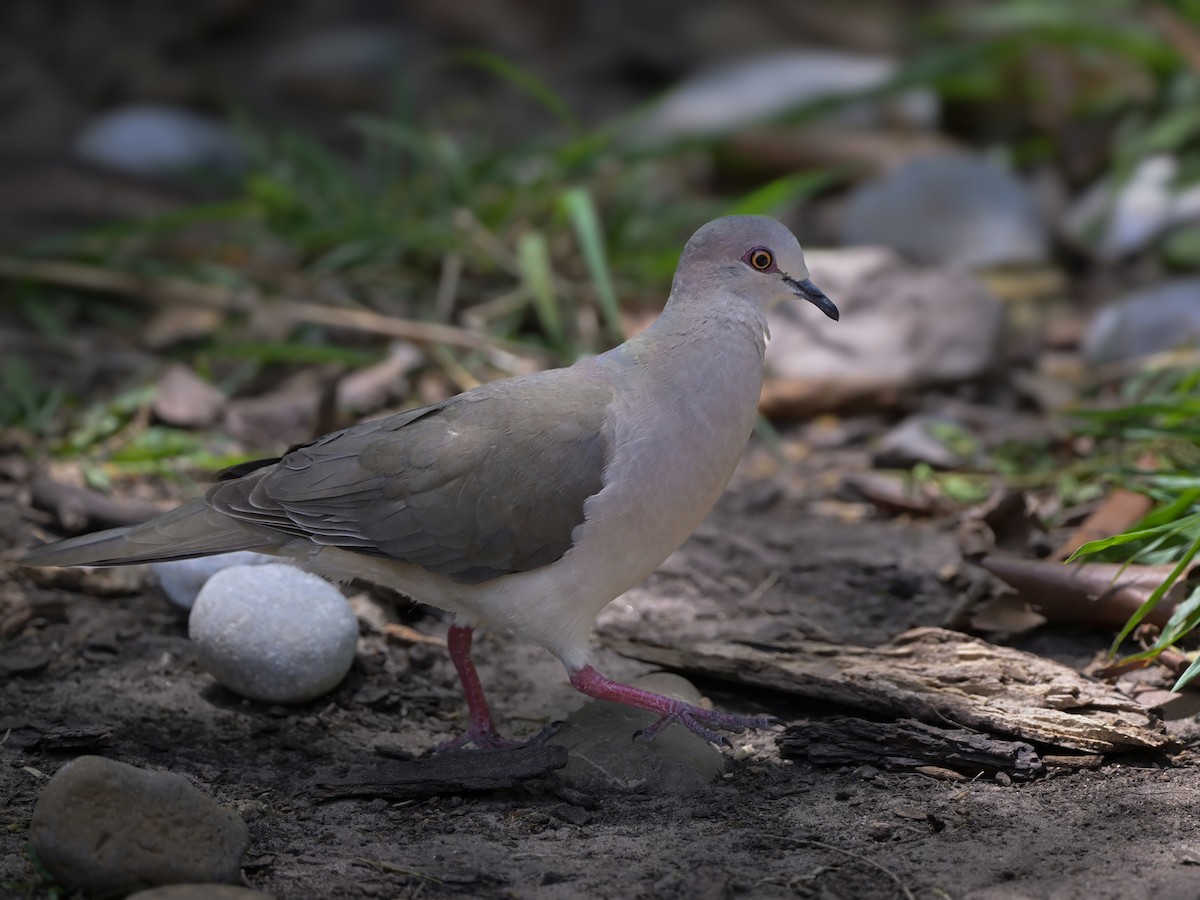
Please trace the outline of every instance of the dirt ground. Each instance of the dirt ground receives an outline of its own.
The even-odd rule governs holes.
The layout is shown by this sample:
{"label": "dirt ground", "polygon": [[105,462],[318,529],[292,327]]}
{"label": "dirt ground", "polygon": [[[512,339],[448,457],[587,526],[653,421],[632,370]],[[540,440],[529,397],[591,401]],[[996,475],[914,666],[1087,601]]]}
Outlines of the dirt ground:
{"label": "dirt ground", "polygon": [[[0,610],[33,599],[42,615],[0,646],[9,671],[0,688],[0,834],[0,881],[14,897],[50,897],[24,853],[26,827],[40,789],[61,764],[86,751],[138,765],[177,772],[246,818],[253,836],[243,872],[247,885],[285,897],[749,897],[1120,900],[1200,898],[1200,783],[1195,752],[1008,784],[989,779],[952,781],[865,769],[822,769],[781,759],[771,732],[750,738],[751,754],[730,754],[726,777],[690,797],[602,796],[569,803],[537,783],[509,791],[400,802],[373,799],[318,802],[312,786],[378,760],[378,745],[418,753],[459,729],[464,709],[449,661],[436,647],[392,644],[365,634],[352,675],[333,694],[303,707],[283,708],[244,701],[216,687],[198,667],[186,636],[186,619],[151,588],[108,599],[34,584],[11,568],[0,584]],[[898,520],[855,520],[831,501],[817,465],[801,479],[771,470],[759,453],[750,460],[701,531],[650,580],[610,606],[600,619],[596,665],[625,678],[649,669],[604,649],[604,635],[634,632],[676,640],[714,635],[757,637],[819,636],[876,644],[912,626],[942,624],[960,598],[938,575],[957,557],[948,525]],[[553,657],[490,634],[478,644],[478,661],[498,718],[511,732],[528,733],[582,705]],[[786,697],[707,682],[700,685],[717,706],[741,712],[766,711],[792,724],[845,711],[807,706]],[[1105,645],[1106,635],[1060,632],[1041,633],[1037,647],[1075,665]],[[112,737],[99,746],[40,749],[27,738],[62,724],[108,728]],[[5,543],[29,540],[29,517],[13,502],[0,515]],[[436,614],[409,610],[406,621],[433,635],[445,629]]]}

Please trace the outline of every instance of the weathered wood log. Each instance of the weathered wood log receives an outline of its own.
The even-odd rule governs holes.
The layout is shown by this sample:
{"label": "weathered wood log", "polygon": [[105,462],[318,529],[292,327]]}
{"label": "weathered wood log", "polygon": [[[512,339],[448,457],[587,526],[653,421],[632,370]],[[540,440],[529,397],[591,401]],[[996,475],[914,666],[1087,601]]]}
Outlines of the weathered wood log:
{"label": "weathered wood log", "polygon": [[1026,742],[997,739],[987,734],[956,728],[942,728],[911,720],[887,723],[848,717],[789,727],[776,741],[784,758],[805,758],[817,765],[873,765],[888,771],[907,771],[930,765],[953,769],[967,776],[988,775],[1004,772],[1015,780],[1029,780],[1045,775],[1045,768],[1034,747]]}
{"label": "weathered wood log", "polygon": [[936,628],[913,629],[876,648],[814,641],[779,644],[722,641],[702,642],[683,647],[666,646],[645,640],[611,640],[610,645],[624,655],[693,674],[772,689],[881,716],[916,719],[930,724],[958,726],[1069,749],[1105,753],[1166,749],[1173,744],[1159,721],[1145,708],[1108,685],[1089,678],[1061,664],[1019,650],[993,645],[967,635]]}
{"label": "weathered wood log", "polygon": [[529,746],[483,753],[471,751],[448,752],[426,759],[395,762],[339,781],[317,783],[312,793],[315,798],[323,800],[354,798],[416,799],[437,795],[495,790],[512,787],[525,780],[542,777],[566,765],[568,753],[564,746]]}

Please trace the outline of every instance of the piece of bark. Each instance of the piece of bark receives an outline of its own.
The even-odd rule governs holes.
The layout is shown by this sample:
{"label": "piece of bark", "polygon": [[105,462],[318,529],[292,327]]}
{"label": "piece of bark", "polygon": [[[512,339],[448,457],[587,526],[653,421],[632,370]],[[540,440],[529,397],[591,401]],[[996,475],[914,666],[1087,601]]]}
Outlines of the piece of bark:
{"label": "piece of bark", "polygon": [[52,513],[66,532],[76,534],[103,529],[140,524],[166,511],[169,506],[139,501],[120,501],[89,489],[58,482],[46,476],[39,476],[31,483],[31,503],[36,508]]}
{"label": "piece of bark", "polygon": [[1002,772],[1017,780],[1028,780],[1045,775],[1045,769],[1034,747],[1026,742],[1004,740],[966,729],[938,727],[911,720],[886,723],[849,717],[789,727],[776,741],[784,758],[803,757],[818,765],[872,765],[890,771],[908,771],[931,765],[952,769],[969,776]]}
{"label": "piece of bark", "polygon": [[84,750],[91,750],[108,745],[112,738],[112,729],[104,725],[74,725],[60,724],[43,729],[41,735],[31,744],[34,749],[57,752],[76,752]]}
{"label": "piece of bark", "polygon": [[360,797],[395,799],[414,799],[446,794],[494,790],[513,787],[522,781],[542,777],[566,765],[568,753],[564,746],[529,746],[486,752],[468,751],[448,752],[426,759],[396,762],[343,780],[317,783],[313,792],[314,798],[324,800]]}
{"label": "piece of bark", "polygon": [[[1119,629],[1161,583],[1173,569],[1172,565],[1146,566],[1099,563],[1065,564],[1055,560],[1033,560],[999,554],[991,554],[967,560],[999,578],[1019,593],[1034,610],[1049,620]],[[1178,583],[1146,617],[1145,623],[1161,626],[1165,625],[1177,604],[1186,596],[1186,577]]]}
{"label": "piece of bark", "polygon": [[907,632],[876,648],[808,640],[784,644],[712,641],[681,647],[629,639],[608,642],[621,654],[684,672],[777,690],[878,715],[914,719],[936,725],[953,725],[1074,750],[1114,753],[1168,748],[1173,743],[1160,722],[1142,706],[1106,684],[1092,680],[1067,667],[1035,655],[938,628],[919,628]]}

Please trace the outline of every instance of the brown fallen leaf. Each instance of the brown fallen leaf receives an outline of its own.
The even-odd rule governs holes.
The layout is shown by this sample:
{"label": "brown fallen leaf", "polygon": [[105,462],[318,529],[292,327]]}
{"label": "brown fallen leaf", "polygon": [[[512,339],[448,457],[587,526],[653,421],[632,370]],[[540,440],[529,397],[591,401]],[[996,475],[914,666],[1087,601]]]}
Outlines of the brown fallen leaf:
{"label": "brown fallen leaf", "polygon": [[1065,560],[1088,542],[1107,538],[1125,531],[1143,519],[1153,508],[1153,501],[1147,496],[1121,488],[1112,492],[1082,524],[1065,539],[1054,555],[1058,560]]}

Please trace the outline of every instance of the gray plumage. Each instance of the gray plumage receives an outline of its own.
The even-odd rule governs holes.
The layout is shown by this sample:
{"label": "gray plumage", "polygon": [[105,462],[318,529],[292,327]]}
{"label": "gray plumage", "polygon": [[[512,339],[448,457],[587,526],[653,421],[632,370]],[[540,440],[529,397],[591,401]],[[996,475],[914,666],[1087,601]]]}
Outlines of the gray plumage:
{"label": "gray plumage", "polygon": [[[455,613],[465,629],[482,622],[506,628],[556,653],[574,678],[586,668],[589,627],[601,608],[656,568],[699,524],[728,482],[753,426],[763,373],[767,310],[784,299],[801,297],[836,319],[836,307],[810,282],[800,247],[787,229],[768,218],[739,216],[715,220],[697,231],[684,249],[664,312],[650,328],[615,349],[564,368],[484,385],[439,404],[366,423],[319,438],[280,457],[237,467],[198,499],[140,526],[90,535],[34,550],[22,561],[30,565],[112,565],[168,560],[248,549],[278,555],[336,581],[361,576]],[[580,690],[599,690],[589,674]]]}

